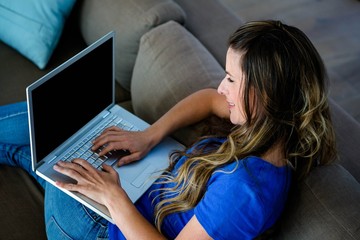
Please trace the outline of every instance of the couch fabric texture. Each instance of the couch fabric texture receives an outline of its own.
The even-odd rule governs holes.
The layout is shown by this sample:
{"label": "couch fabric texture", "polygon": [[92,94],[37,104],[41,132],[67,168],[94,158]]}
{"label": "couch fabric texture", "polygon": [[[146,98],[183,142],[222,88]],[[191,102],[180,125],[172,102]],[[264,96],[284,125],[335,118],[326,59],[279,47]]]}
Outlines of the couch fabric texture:
{"label": "couch fabric texture", "polygon": [[[137,1],[125,0],[79,0],[68,18],[61,38],[46,68],[42,71],[18,52],[0,41],[0,59],[2,66],[0,70],[0,105],[26,100],[24,88],[111,30],[116,31],[116,98],[118,103],[150,123],[155,121],[178,101],[195,91],[207,87],[216,88],[223,77],[228,35],[244,22],[217,0],[141,0]],[[360,124],[330,99],[331,110],[336,133],[339,157],[333,164],[316,168],[298,187],[296,194],[292,195],[281,219],[272,231],[271,239],[309,240],[314,239],[360,239],[360,168],[359,155]],[[0,239],[46,239],[43,215],[43,190],[21,169],[0,165],[0,235]],[[198,130],[202,128],[201,123],[178,131],[173,137],[188,145],[200,134]]]}
{"label": "couch fabric texture", "polygon": [[182,99],[193,92],[205,87],[210,88],[216,88],[219,84],[224,75],[224,71],[217,61],[199,41],[189,32],[183,27],[174,21],[170,21],[162,25],[153,29],[142,36],[138,53],[138,57],[135,63],[131,83],[131,95],[134,96],[132,100],[134,109],[134,113],[149,122],[154,122],[164,114],[174,105]]}
{"label": "couch fabric texture", "polygon": [[170,20],[179,21],[177,22],[184,23],[185,15],[181,8],[174,2],[170,0],[157,0],[139,1],[125,0],[121,1],[111,0],[105,0],[101,1],[93,0],[84,1],[81,13],[81,32],[87,44],[90,44],[95,41],[108,32],[113,30],[117,33],[116,40],[116,66],[115,75],[117,80],[125,89],[129,91],[133,66],[136,58],[140,39],[143,34],[155,27]]}

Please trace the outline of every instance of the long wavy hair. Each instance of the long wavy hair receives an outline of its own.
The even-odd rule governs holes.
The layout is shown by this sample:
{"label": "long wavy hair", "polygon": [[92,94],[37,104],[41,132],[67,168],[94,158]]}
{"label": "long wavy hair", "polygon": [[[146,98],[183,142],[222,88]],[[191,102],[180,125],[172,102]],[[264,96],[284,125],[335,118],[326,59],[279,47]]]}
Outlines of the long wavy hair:
{"label": "long wavy hair", "polygon": [[[212,146],[201,146],[190,153],[178,152],[172,156],[170,166],[161,177],[160,183],[171,183],[172,188],[162,189],[158,196],[160,200],[155,207],[155,224],[160,232],[161,225],[165,217],[171,213],[186,211],[196,206],[203,196],[206,190],[206,184],[213,173],[221,167],[249,156],[261,156],[276,144],[281,144],[284,151],[284,155],[290,165],[294,168],[297,179],[302,179],[317,165],[325,164],[335,159],[336,155],[335,137],[330,115],[327,97],[327,77],[323,62],[318,52],[304,33],[295,27],[289,26],[277,21],[255,21],[247,23],[236,30],[229,38],[229,47],[242,55],[239,66],[244,74],[245,87],[242,99],[246,117],[246,123],[232,128],[224,143]],[[189,157],[175,175],[171,173],[176,162],[183,156]],[[255,95],[249,93],[255,90]]]}

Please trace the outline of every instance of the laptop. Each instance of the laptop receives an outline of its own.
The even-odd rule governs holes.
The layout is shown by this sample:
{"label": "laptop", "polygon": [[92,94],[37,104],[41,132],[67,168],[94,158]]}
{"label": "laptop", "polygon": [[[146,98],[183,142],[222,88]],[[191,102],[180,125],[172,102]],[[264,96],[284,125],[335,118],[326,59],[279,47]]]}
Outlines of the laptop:
{"label": "laptop", "polygon": [[[115,84],[114,63],[115,57],[114,50],[115,33],[112,31],[105,35],[82,51],[47,74],[26,88],[27,101],[30,130],[30,142],[33,172],[55,186],[55,181],[74,182],[74,180],[53,170],[53,166],[60,160],[69,161],[77,156],[86,159],[100,169],[102,164],[111,165],[118,172],[122,186],[130,198],[134,203],[145,192],[168,165],[170,152],[184,148],[182,144],[169,137],[163,140],[142,159],[124,166],[117,167],[116,161],[127,152],[120,150],[111,152],[100,160],[95,153],[91,151],[91,140],[100,134],[105,127],[115,125],[128,131],[139,131],[145,129],[150,125],[115,103]],[[79,193],[66,190],[59,188],[63,191],[112,223],[114,223],[106,207],[90,199]]]}

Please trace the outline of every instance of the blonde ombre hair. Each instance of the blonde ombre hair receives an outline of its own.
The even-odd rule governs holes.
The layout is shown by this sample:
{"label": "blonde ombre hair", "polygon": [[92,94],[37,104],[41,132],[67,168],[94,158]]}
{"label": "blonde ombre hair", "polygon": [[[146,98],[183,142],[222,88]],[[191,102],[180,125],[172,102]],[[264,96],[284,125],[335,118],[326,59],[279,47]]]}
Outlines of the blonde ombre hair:
{"label": "blonde ombre hair", "polygon": [[[162,176],[158,183],[171,183],[172,188],[162,189],[158,197],[160,201],[155,207],[155,224],[161,232],[161,224],[166,216],[173,213],[186,211],[195,207],[204,195],[207,183],[212,174],[220,167],[238,161],[248,156],[261,156],[276,144],[281,144],[286,160],[293,166],[296,178],[301,180],[317,165],[325,164],[333,160],[336,155],[335,137],[332,125],[327,98],[327,78],[323,62],[317,51],[305,34],[297,28],[285,25],[278,21],[255,21],[244,24],[229,37],[229,47],[242,55],[239,65],[245,75],[245,87],[243,95],[243,104],[247,122],[240,126],[234,126],[226,137],[226,141],[220,145],[209,142],[207,146],[195,147],[191,153],[179,152],[171,156],[172,164]],[[171,174],[175,164],[183,156],[189,157],[178,170],[176,175]],[[250,94],[250,90],[256,94]]]}

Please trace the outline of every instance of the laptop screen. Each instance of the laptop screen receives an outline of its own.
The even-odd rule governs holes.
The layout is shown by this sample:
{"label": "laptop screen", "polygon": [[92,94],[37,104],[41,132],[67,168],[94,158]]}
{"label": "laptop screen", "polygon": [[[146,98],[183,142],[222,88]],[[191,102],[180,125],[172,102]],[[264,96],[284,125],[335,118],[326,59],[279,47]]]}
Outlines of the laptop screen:
{"label": "laptop screen", "polygon": [[53,150],[101,112],[112,104],[114,99],[113,80],[114,76],[113,47],[113,34],[110,38],[98,45],[92,46],[79,53],[71,59],[60,66],[58,71],[54,70],[55,75],[50,74],[50,77],[45,76],[45,82],[33,90],[31,96],[32,100],[33,128],[33,134],[35,134],[35,157],[39,161],[45,157]]}

